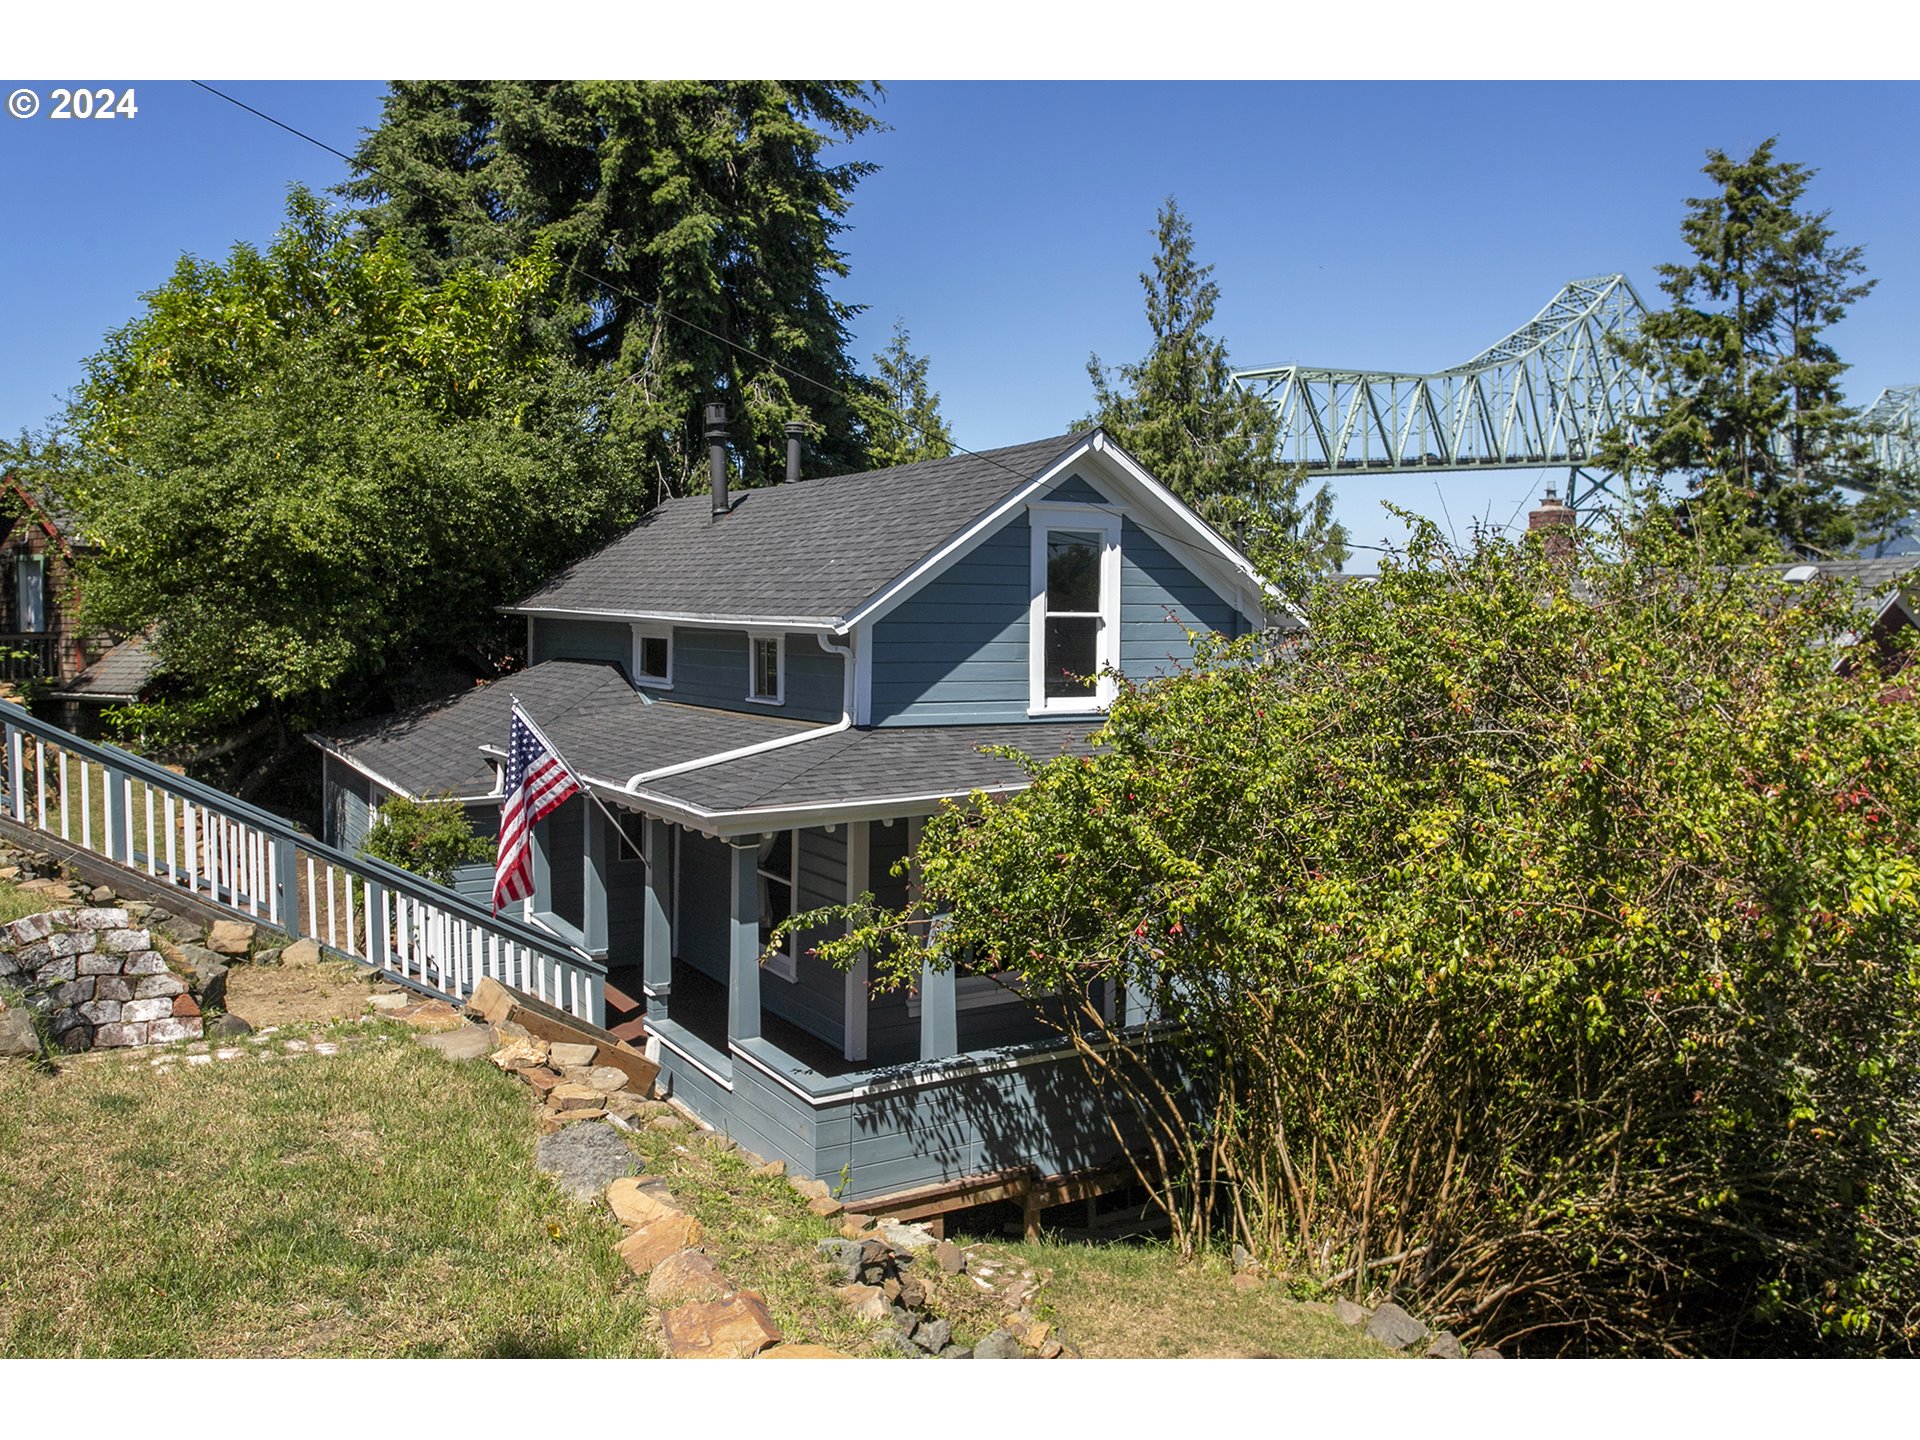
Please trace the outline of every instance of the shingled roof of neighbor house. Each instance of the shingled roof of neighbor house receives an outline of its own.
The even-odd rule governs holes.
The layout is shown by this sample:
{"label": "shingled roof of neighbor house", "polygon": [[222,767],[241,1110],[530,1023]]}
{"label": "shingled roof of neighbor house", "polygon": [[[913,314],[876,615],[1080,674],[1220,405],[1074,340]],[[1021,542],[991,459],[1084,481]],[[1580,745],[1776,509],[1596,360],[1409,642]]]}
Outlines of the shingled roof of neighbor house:
{"label": "shingled roof of neighbor house", "polygon": [[480,747],[504,748],[508,740],[513,695],[576,771],[598,778],[623,782],[634,774],[816,729],[820,726],[778,717],[702,708],[656,700],[635,689],[618,666],[599,662],[557,660],[545,662],[442,701],[313,740],[384,785],[414,796],[448,793],[464,798],[486,797],[494,787],[493,767]]}
{"label": "shingled roof of neighbor house", "polygon": [[149,647],[146,636],[136,636],[114,646],[55,692],[65,698],[101,703],[135,701],[158,671],[160,661]]}
{"label": "shingled roof of neighbor house", "polygon": [[814,479],[738,492],[729,512],[715,517],[706,494],[667,501],[598,552],[578,562],[508,610],[832,624],[838,621],[1085,440],[1091,430],[1004,448],[874,471]]}

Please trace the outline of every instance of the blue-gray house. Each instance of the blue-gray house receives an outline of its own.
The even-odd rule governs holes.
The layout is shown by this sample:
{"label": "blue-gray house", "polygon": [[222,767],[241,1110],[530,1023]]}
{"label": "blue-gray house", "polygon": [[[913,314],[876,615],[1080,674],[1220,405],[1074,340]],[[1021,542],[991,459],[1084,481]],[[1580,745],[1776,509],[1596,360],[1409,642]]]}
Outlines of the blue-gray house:
{"label": "blue-gray house", "polygon": [[[837,1186],[849,1201],[924,1214],[987,1196],[1061,1194],[1034,1186],[1114,1161],[1115,1137],[1071,1054],[1008,988],[992,978],[926,974],[914,994],[869,995],[866,975],[825,966],[800,942],[760,964],[764,937],[781,917],[870,892],[903,904],[921,824],[946,801],[1020,788],[1023,772],[981,747],[1009,743],[1043,757],[1084,746],[1110,697],[1110,670],[1142,678],[1183,664],[1201,630],[1235,634],[1291,622],[1243,558],[1099,429],[999,450],[871,472],[672,501],[508,610],[527,618],[529,668],[454,700],[324,739],[329,839],[352,845],[385,795],[452,793],[493,824],[511,691],[620,822],[577,797],[539,826],[531,919],[609,964],[611,1023],[644,1032],[677,1099],[751,1149]],[[484,895],[491,873],[478,866],[460,884]]]}

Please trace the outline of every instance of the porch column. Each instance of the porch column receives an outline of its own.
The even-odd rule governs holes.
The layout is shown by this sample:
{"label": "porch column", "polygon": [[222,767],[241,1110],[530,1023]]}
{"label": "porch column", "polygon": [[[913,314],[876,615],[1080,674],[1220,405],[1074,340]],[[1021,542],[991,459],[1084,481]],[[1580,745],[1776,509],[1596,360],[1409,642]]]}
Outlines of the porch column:
{"label": "porch column", "polygon": [[[867,1059],[870,963],[865,952],[844,976],[843,1058],[853,1062]],[[846,847],[847,873],[846,901],[850,904],[856,902],[871,885],[870,820],[848,822]]]}
{"label": "porch column", "polygon": [[645,878],[643,935],[643,977],[650,1012],[657,1007],[659,1015],[667,1014],[672,981],[673,934],[670,920],[669,899],[673,878],[669,871],[670,855],[670,836],[667,822],[648,816],[644,822]]}
{"label": "porch column", "polygon": [[582,797],[583,852],[582,859],[582,927],[584,948],[592,952],[604,952],[608,945],[608,898],[607,881],[608,849],[607,820],[590,801]]}
{"label": "porch column", "polygon": [[956,979],[952,968],[937,972],[923,961],[920,985],[921,1010],[920,1021],[920,1059],[925,1060],[943,1059],[958,1054],[956,988]]}
{"label": "porch column", "polygon": [[[943,1059],[958,1054],[956,980],[952,967],[938,973],[923,959],[919,990],[921,1004],[920,1023],[920,1059],[925,1060]],[[921,816],[908,819],[909,903],[919,912],[921,904],[921,877],[918,853],[924,823]]]}
{"label": "porch column", "polygon": [[730,876],[728,1041],[756,1038],[761,1034],[759,905],[758,894],[758,835],[729,839]]}

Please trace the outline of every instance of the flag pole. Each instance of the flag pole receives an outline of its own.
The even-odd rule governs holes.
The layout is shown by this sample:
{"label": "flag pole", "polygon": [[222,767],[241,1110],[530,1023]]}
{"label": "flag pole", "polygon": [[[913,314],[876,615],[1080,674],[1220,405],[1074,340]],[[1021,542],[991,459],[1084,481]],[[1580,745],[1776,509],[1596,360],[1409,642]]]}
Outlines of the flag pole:
{"label": "flag pole", "polygon": [[636,847],[627,835],[621,822],[593,790],[591,786],[574,768],[536,722],[516,695],[509,691],[513,708],[546,749],[560,764],[581,792],[591,799],[611,823],[622,847],[629,850],[650,870],[651,866],[643,850]]}

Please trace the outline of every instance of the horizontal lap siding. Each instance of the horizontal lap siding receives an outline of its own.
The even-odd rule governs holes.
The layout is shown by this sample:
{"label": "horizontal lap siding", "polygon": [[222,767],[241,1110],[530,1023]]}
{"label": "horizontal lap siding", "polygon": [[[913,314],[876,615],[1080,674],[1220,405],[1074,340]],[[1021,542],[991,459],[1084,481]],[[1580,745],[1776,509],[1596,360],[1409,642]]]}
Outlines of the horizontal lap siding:
{"label": "horizontal lap siding", "polygon": [[663,1044],[660,1049],[661,1074],[669,1080],[670,1094],[706,1123],[723,1133],[730,1133],[735,1109],[733,1092],[717,1083],[675,1051]]}
{"label": "horizontal lap siding", "polygon": [[1116,1158],[1118,1148],[1098,1097],[1073,1055],[1032,1065],[834,1104],[851,1121],[846,1198],[850,1201],[975,1175],[1029,1166],[1046,1175],[1102,1166]]}
{"label": "horizontal lap siding", "polygon": [[618,664],[626,672],[632,661],[632,630],[626,623],[562,618],[535,618],[532,623],[529,665],[554,660],[598,661]]}
{"label": "horizontal lap siding", "polygon": [[[785,1160],[792,1172],[821,1179],[814,1135],[814,1114],[809,1106],[739,1057],[734,1058],[734,1099],[730,1136],[766,1160]],[[838,1161],[830,1172],[837,1173]]]}
{"label": "horizontal lap siding", "polygon": [[456,867],[453,872],[452,887],[461,896],[485,905],[491,905],[496,871],[491,863],[481,862]]}
{"label": "horizontal lap siding", "polygon": [[[672,688],[652,691],[676,702],[754,713],[769,713],[799,719],[829,721],[841,718],[844,701],[842,658],[824,651],[812,634],[790,632],[784,635],[784,704],[773,707],[748,701],[748,639],[746,631],[673,627]],[[535,618],[529,663],[559,660],[612,662],[630,674],[632,662],[632,628],[623,622]]]}
{"label": "horizontal lap siding", "polygon": [[[1029,611],[1032,593],[1031,529],[1024,512],[1011,519],[874,626],[872,640],[871,720],[877,725],[990,723],[1027,720],[1030,697]],[[1122,517],[1119,652],[1122,672],[1137,678],[1166,673],[1192,660],[1188,630],[1237,633],[1235,608],[1177,559],[1143,525]],[[1046,496],[1050,501],[1111,504],[1111,499],[1080,476],[1072,474]]]}
{"label": "horizontal lap siding", "polygon": [[1213,631],[1229,635],[1237,633],[1237,615],[1233,607],[1177,560],[1142,528],[1127,518],[1122,529],[1121,669],[1135,679],[1172,672],[1190,663],[1195,648],[1187,633]]}
{"label": "horizontal lap siding", "polygon": [[1027,631],[1031,578],[1030,529],[1022,512],[874,626],[872,637],[871,719],[875,725],[983,723],[1026,719],[1029,690]]}
{"label": "horizontal lap siding", "polygon": [[1025,1044],[1049,1039],[1060,1033],[1033,1012],[1024,1001],[1013,999],[994,1004],[962,1009],[957,1016],[957,1035],[959,1047],[963,1053]]}
{"label": "horizontal lap siding", "polygon": [[784,703],[776,706],[747,701],[749,679],[748,633],[734,630],[705,630],[676,627],[673,633],[673,687],[669,698],[681,703],[807,720],[834,721],[843,715],[844,695],[841,657],[825,652],[812,634],[788,632],[784,637]]}

